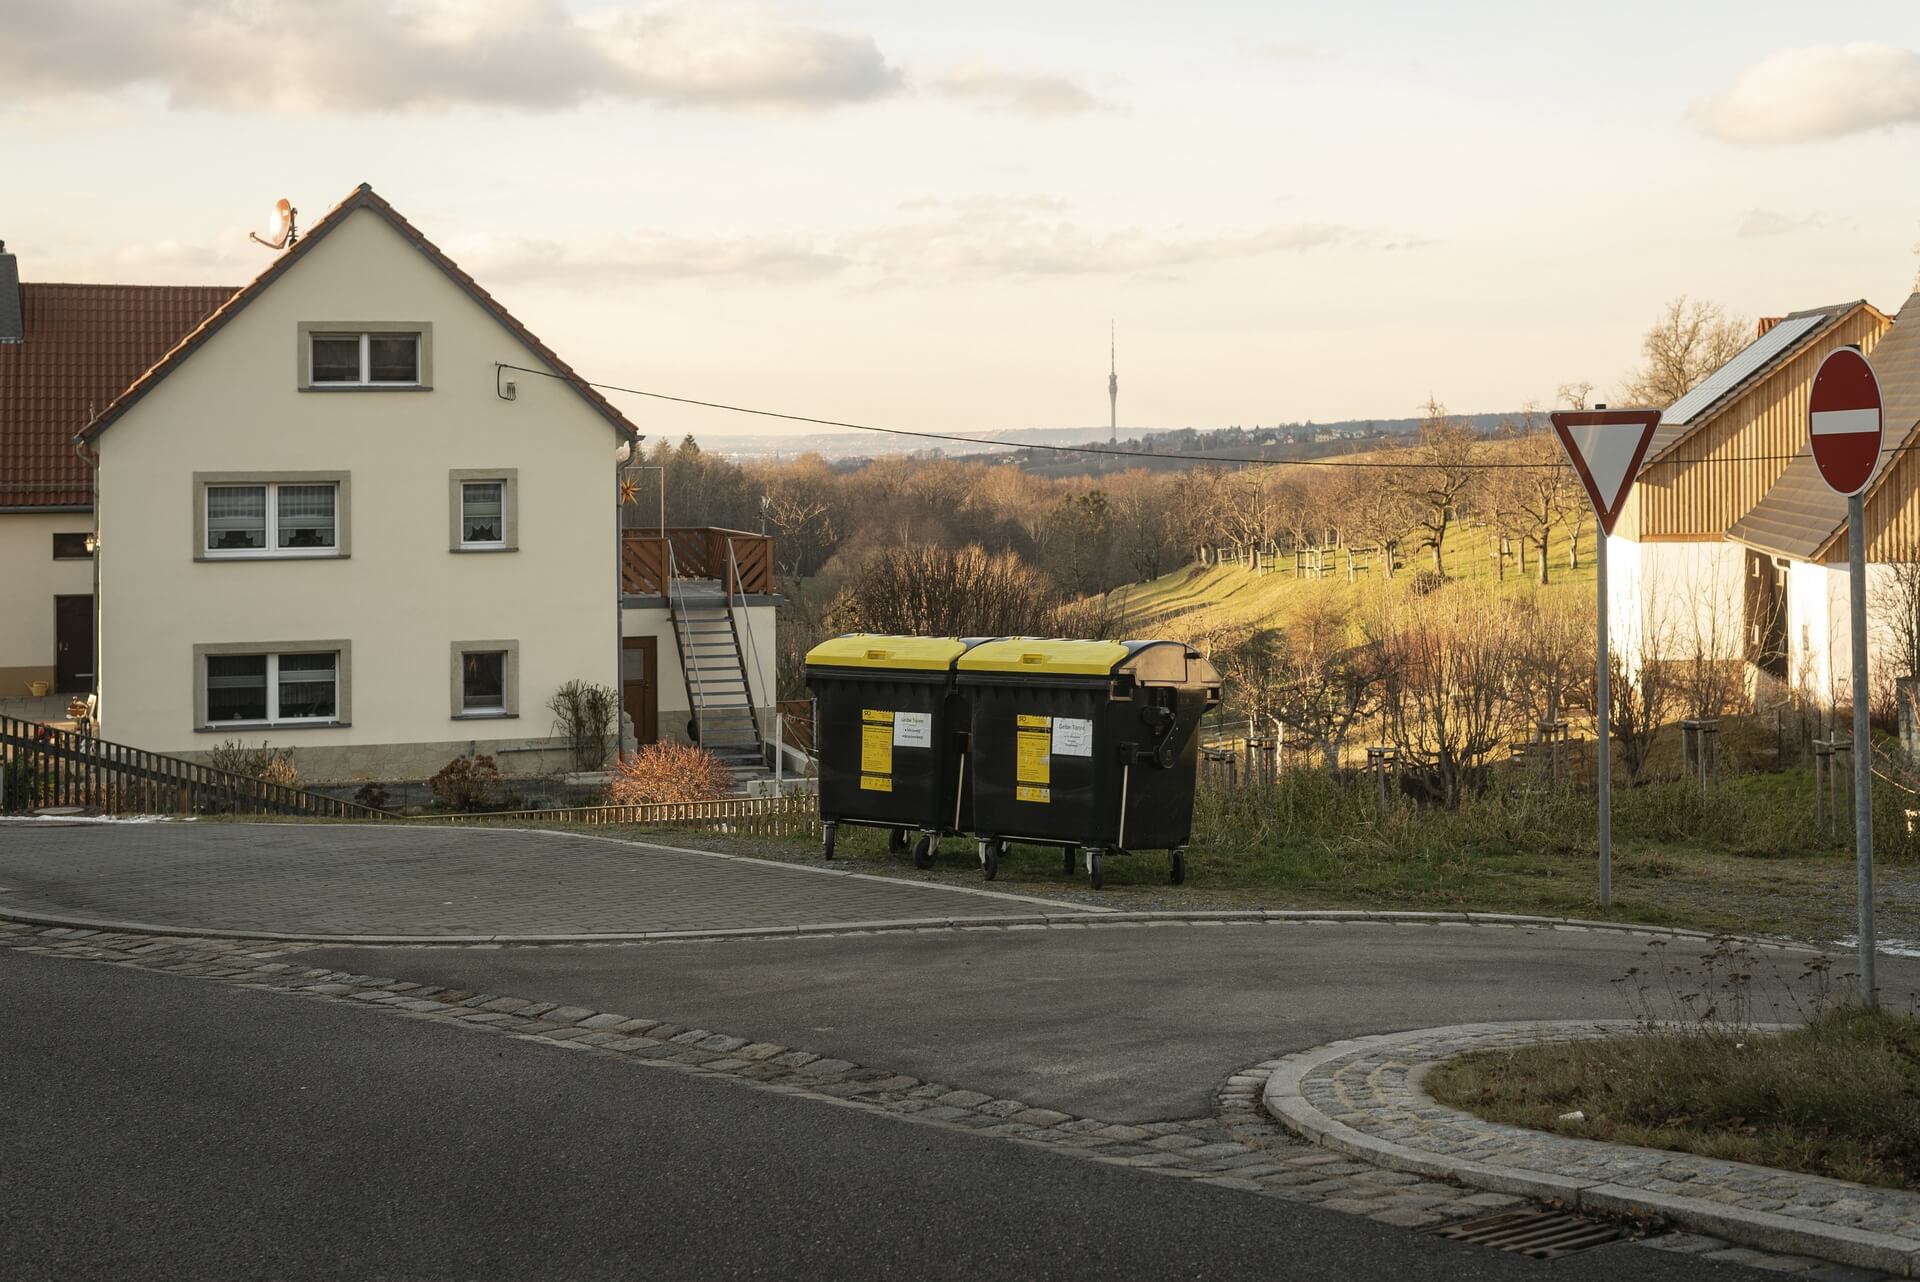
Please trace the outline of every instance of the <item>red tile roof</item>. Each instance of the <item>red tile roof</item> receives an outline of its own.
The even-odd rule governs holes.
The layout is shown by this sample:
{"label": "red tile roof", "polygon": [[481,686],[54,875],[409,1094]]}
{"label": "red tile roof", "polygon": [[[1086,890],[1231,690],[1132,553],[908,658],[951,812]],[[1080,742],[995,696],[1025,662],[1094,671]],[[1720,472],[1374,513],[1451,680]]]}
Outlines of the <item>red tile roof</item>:
{"label": "red tile roof", "polygon": [[0,508],[82,506],[92,503],[87,465],[75,454],[74,436],[235,292],[233,287],[22,283],[24,342],[0,345]]}

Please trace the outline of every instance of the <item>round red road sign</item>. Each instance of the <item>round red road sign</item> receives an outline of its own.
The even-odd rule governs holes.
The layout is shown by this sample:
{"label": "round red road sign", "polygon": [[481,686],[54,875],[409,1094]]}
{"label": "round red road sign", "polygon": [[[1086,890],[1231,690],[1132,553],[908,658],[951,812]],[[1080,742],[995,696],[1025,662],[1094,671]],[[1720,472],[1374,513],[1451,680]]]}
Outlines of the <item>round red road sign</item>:
{"label": "round red road sign", "polygon": [[1868,360],[1858,351],[1850,347],[1836,349],[1823,360],[1814,379],[1809,401],[1809,423],[1812,452],[1824,482],[1839,494],[1851,496],[1864,490],[1878,461],[1882,445],[1882,402],[1877,379]]}

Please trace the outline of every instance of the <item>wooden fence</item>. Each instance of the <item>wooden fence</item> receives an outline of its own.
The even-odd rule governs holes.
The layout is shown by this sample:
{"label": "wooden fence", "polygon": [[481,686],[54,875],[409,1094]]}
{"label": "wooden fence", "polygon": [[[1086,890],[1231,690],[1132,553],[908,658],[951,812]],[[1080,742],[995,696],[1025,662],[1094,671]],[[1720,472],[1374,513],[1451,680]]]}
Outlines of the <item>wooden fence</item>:
{"label": "wooden fence", "polygon": [[246,815],[282,815],[345,819],[391,817],[379,810],[308,791],[227,772],[179,758],[152,753],[42,723],[0,716],[0,760],[5,770],[5,796],[0,798],[0,809],[75,808],[104,815],[228,813]]}
{"label": "wooden fence", "polygon": [[818,799],[809,793],[776,796],[720,799],[711,801],[592,806],[513,811],[435,814],[412,817],[410,823],[505,824],[518,826],[584,825],[589,826],[653,826],[756,836],[818,835]]}

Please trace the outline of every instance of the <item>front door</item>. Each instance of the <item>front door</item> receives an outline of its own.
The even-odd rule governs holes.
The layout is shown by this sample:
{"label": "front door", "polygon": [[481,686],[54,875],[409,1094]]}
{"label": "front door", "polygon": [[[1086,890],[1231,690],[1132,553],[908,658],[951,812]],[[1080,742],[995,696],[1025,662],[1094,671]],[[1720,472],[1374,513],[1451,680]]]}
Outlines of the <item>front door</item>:
{"label": "front door", "polygon": [[623,710],[632,721],[637,743],[644,744],[655,742],[658,737],[658,639],[654,637],[627,637],[623,640],[621,701]]}
{"label": "front door", "polygon": [[56,641],[55,688],[57,693],[82,694],[91,692],[94,676],[94,639],[93,600],[92,595],[63,595],[55,597],[56,625]]}

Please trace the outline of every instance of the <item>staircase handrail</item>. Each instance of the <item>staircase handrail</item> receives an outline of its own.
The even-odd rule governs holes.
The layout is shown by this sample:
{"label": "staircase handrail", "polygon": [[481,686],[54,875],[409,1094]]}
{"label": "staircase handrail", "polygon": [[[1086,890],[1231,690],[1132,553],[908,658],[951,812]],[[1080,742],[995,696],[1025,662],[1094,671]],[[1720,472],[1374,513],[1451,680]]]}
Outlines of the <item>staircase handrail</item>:
{"label": "staircase handrail", "polygon": [[[667,540],[669,614],[681,660],[683,684],[687,692],[690,712],[694,720],[699,740],[704,742],[706,735],[704,700],[704,684],[700,675],[696,647],[690,644],[683,634],[683,607],[679,602],[674,586],[678,578],[677,560],[671,541]],[[696,695],[695,686],[701,687],[701,693]]]}
{"label": "staircase handrail", "polygon": [[[726,542],[732,586],[736,591],[726,596],[728,611],[732,613],[736,594],[743,612],[746,607],[744,587],[735,550],[733,537],[728,536]],[[750,713],[756,709],[752,692],[752,675],[761,671],[755,638],[751,625],[750,616],[745,616],[745,629],[752,672],[743,671],[743,686],[746,692]],[[757,713],[754,718],[757,726]]]}

